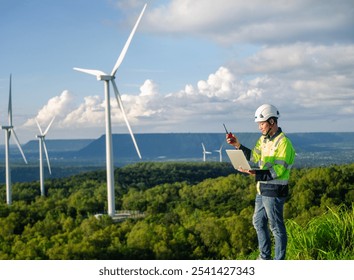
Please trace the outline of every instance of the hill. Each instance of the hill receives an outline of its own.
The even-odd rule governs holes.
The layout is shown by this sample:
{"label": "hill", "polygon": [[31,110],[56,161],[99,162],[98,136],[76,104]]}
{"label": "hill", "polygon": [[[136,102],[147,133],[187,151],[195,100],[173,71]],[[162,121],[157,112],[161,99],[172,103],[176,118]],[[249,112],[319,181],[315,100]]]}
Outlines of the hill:
{"label": "hill", "polygon": [[[5,189],[0,189],[0,260],[91,260],[178,259],[219,260],[226,259],[235,260],[254,259],[258,256],[256,234],[252,224],[252,219],[256,189],[254,185],[254,179],[231,170],[229,176],[225,171],[225,163],[214,162],[206,163],[161,163],[142,163],[125,166],[116,170],[116,190],[115,202],[118,209],[143,214],[136,218],[128,218],[117,223],[107,215],[98,216],[94,214],[107,212],[107,191],[105,183],[105,172],[92,172],[60,179],[48,180],[46,187],[46,197],[40,196],[39,186],[35,183],[14,183],[13,194],[13,204],[9,206],[5,204]],[[354,192],[354,164],[337,166],[300,169],[294,169],[291,175],[290,186],[290,195],[284,207],[284,216],[286,220],[288,235],[288,243],[287,260],[346,260],[354,258],[353,242],[354,218],[353,206]]]}
{"label": "hill", "polygon": [[[89,144],[95,140],[96,139],[58,139],[50,140],[52,139],[46,140],[46,145],[48,150],[55,153],[60,152],[70,152],[77,151],[85,147]],[[32,140],[28,142],[21,148],[28,153],[38,153],[39,147],[38,140]]]}
{"label": "hill", "polygon": [[[135,136],[144,161],[179,161],[183,160],[192,161],[201,161],[203,157],[202,143],[204,143],[206,150],[213,153],[206,157],[208,161],[219,161],[219,155],[218,151],[222,144],[222,151],[223,161],[229,161],[224,150],[232,148],[225,143],[225,133],[147,133],[145,134],[136,134]],[[300,166],[310,166],[334,164],[350,163],[354,161],[354,132],[340,133],[324,133],[289,133],[287,134],[293,143],[297,153],[297,164]],[[95,162],[98,165],[104,166],[105,158],[105,134],[96,139],[68,139],[46,140],[48,150],[51,160],[59,162],[75,162],[79,164],[90,165]],[[114,134],[112,137],[115,163],[118,167],[129,163],[140,161],[134,147],[129,134]],[[27,158],[35,160],[38,159],[38,141],[34,140],[27,143],[22,147]],[[241,143],[246,146],[252,148],[261,134],[257,133],[238,133],[237,135]],[[14,145],[11,152],[14,162],[18,161],[22,163],[21,155]],[[3,147],[0,151],[0,157],[5,156]]]}
{"label": "hill", "polygon": [[[136,140],[142,155],[145,160],[182,160],[186,159],[195,161],[202,159],[202,144],[203,142],[207,150],[211,152],[214,151],[215,157],[216,158],[215,150],[220,148],[223,143],[226,148],[225,141],[225,135],[218,133],[166,133],[162,134],[136,134]],[[126,134],[113,134],[114,152],[114,156],[117,158],[130,159],[134,161],[138,158],[133,144],[131,140],[130,135]],[[103,135],[78,152],[77,155],[85,158],[105,156],[105,136]],[[251,133],[241,135],[243,139],[247,139],[247,142],[254,142],[256,135]]]}
{"label": "hill", "polygon": [[[201,143],[204,143],[206,150],[213,153],[207,156],[207,161],[219,161],[219,155],[217,151],[223,144],[222,151],[223,161],[229,161],[224,150],[232,148],[225,143],[225,134],[221,133],[165,133],[163,134],[137,134],[136,139],[140,149],[144,161],[172,161],[174,160],[201,161],[203,157],[203,152]],[[314,166],[349,163],[354,162],[354,133],[289,133],[288,136],[292,141],[297,153],[296,166]],[[127,163],[139,161],[129,134],[115,134],[113,137],[114,155],[116,164],[120,165],[125,162]],[[77,158],[83,158],[90,159],[95,158],[100,159],[104,159],[105,155],[105,136],[103,135],[76,153]],[[241,143],[246,146],[252,148],[261,134],[257,133],[239,133],[238,136]]]}

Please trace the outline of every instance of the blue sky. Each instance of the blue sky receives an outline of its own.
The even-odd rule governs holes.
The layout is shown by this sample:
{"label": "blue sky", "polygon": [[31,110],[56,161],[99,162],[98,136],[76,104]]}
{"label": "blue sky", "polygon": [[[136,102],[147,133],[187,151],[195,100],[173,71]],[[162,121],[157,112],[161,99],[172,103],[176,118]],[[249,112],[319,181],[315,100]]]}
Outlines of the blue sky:
{"label": "blue sky", "polygon": [[[233,132],[258,132],[253,120],[255,109],[263,103],[271,103],[277,106],[281,114],[280,125],[286,132],[343,131],[353,131],[354,109],[354,4],[352,0],[277,0],[273,1],[251,0],[158,0],[145,1],[135,0],[15,0],[0,0],[0,97],[0,124],[6,124],[10,73],[12,76],[13,112],[13,124],[22,143],[35,139],[36,130],[35,117],[45,128],[52,118],[56,117],[47,138],[97,138],[104,133],[104,97],[103,83],[90,76],[73,70],[73,67],[97,69],[110,73],[145,3],[147,8],[123,62],[116,74],[116,81],[121,94],[130,123],[135,133],[172,132],[223,132],[222,122]],[[128,133],[116,102],[112,99],[113,133]]]}

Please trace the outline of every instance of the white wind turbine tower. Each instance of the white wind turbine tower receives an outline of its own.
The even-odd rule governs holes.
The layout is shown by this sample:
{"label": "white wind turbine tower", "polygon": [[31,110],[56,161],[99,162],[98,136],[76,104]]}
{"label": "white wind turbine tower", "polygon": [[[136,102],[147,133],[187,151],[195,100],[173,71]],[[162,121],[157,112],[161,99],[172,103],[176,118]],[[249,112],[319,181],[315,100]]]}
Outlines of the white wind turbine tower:
{"label": "white wind turbine tower", "polygon": [[118,69],[121,64],[128,49],[132,39],[141,19],[146,8],[147,4],[145,4],[132,31],[125,44],[120,55],[117,60],[110,75],[103,72],[99,70],[94,70],[78,68],[73,69],[79,71],[96,76],[97,80],[104,81],[105,99],[105,108],[106,130],[106,159],[107,185],[108,207],[108,214],[113,217],[115,214],[115,205],[114,182],[114,168],[113,153],[112,142],[111,119],[110,94],[109,89],[109,82],[111,82],[113,87],[118,104],[122,112],[125,121],[129,131],[136,150],[139,157],[141,160],[141,155],[138,147],[133,133],[130,126],[126,115],[123,107],[122,100],[115,82],[115,75]]}
{"label": "white wind turbine tower", "polygon": [[219,153],[219,161],[222,162],[222,151],[223,145],[222,143],[219,150],[214,150]]}
{"label": "white wind turbine tower", "polygon": [[6,126],[2,126],[2,129],[5,130],[5,154],[6,176],[6,196],[7,204],[10,205],[12,204],[12,190],[11,175],[11,171],[9,155],[9,143],[11,135],[12,133],[13,135],[16,143],[26,164],[27,164],[27,161],[22,149],[19,141],[14,129],[12,122],[12,87],[11,83],[12,79],[12,75],[10,75],[9,97],[8,110],[8,125]]}
{"label": "white wind turbine tower", "polygon": [[207,152],[203,143],[200,144],[202,144],[203,152],[203,160],[205,163],[206,159],[206,154],[210,154],[212,153],[208,151]]}
{"label": "white wind turbine tower", "polygon": [[40,171],[40,184],[41,196],[45,196],[44,178],[43,161],[43,148],[44,150],[47,162],[49,172],[51,175],[51,170],[49,158],[47,149],[45,141],[45,137],[49,130],[55,118],[54,116],[53,118],[44,132],[42,130],[36,118],[36,121],[40,134],[35,136],[38,138],[39,142],[39,151]]}

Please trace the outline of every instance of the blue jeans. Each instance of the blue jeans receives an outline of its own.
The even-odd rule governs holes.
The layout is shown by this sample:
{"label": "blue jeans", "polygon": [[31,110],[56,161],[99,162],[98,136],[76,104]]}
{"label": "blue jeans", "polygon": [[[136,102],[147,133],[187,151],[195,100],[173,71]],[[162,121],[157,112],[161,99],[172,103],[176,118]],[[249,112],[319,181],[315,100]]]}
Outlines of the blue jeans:
{"label": "blue jeans", "polygon": [[253,217],[253,224],[256,230],[258,239],[258,243],[260,252],[261,259],[271,259],[271,245],[270,230],[274,236],[275,246],[275,251],[274,260],[281,260],[285,259],[287,242],[287,237],[286,230],[283,217],[283,208],[286,198],[284,197],[270,197],[264,196],[257,194],[255,202],[255,209]]}

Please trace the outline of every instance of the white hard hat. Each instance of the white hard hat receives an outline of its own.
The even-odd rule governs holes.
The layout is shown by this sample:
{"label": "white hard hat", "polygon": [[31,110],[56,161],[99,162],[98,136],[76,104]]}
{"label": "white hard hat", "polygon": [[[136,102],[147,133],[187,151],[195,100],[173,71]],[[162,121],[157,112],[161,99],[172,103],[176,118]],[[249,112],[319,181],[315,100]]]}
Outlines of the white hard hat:
{"label": "white hard hat", "polygon": [[256,110],[255,115],[255,122],[260,122],[267,121],[270,117],[279,118],[280,115],[279,112],[275,106],[268,104],[263,104]]}

